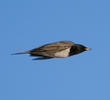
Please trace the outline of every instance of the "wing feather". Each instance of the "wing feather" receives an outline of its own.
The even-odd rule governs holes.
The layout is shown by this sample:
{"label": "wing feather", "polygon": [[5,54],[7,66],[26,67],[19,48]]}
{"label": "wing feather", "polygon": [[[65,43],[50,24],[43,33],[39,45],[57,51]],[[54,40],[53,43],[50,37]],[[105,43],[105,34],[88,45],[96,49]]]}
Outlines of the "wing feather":
{"label": "wing feather", "polygon": [[31,54],[34,54],[43,56],[54,57],[54,53],[59,52],[63,50],[67,49],[74,45],[75,44],[71,41],[59,41],[61,42],[56,42],[49,44],[44,45],[37,48],[31,50]]}

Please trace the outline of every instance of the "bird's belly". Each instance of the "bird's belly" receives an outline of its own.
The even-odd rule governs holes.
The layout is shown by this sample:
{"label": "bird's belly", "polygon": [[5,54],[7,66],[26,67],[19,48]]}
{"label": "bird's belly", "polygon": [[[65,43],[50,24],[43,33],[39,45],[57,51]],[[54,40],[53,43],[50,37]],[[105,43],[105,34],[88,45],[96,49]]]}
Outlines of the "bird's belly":
{"label": "bird's belly", "polygon": [[62,57],[60,58],[68,57],[69,56],[70,48],[67,49],[59,52],[58,52],[53,55],[56,57],[60,57],[58,58]]}

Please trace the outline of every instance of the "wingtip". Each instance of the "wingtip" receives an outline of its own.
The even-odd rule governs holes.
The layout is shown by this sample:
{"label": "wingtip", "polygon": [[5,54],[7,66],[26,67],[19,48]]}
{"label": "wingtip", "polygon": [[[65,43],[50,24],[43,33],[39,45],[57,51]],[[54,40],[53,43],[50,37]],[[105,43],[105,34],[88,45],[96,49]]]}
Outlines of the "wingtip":
{"label": "wingtip", "polygon": [[11,55],[18,55],[16,53],[12,53]]}
{"label": "wingtip", "polygon": [[21,54],[23,53],[14,53],[10,55],[16,55]]}
{"label": "wingtip", "polygon": [[27,54],[31,52],[27,51],[26,52],[22,52],[10,54],[12,55],[16,55],[23,54]]}

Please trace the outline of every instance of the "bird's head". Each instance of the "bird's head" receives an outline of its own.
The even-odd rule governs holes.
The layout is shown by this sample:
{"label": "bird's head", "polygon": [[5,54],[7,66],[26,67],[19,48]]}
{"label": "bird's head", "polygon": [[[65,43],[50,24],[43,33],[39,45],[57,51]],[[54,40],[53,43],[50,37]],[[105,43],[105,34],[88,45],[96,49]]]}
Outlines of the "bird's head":
{"label": "bird's head", "polygon": [[88,48],[83,45],[79,44],[75,44],[75,48],[80,52],[87,51],[91,49],[89,48]]}

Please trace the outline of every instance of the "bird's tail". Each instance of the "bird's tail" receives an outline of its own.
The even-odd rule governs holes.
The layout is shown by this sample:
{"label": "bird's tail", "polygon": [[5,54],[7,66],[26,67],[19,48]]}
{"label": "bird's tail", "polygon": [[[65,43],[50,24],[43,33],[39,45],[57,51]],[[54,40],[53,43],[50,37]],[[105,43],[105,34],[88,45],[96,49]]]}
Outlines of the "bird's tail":
{"label": "bird's tail", "polygon": [[29,51],[24,51],[26,52],[22,52],[11,54],[14,55],[23,54],[27,54],[31,52]]}

